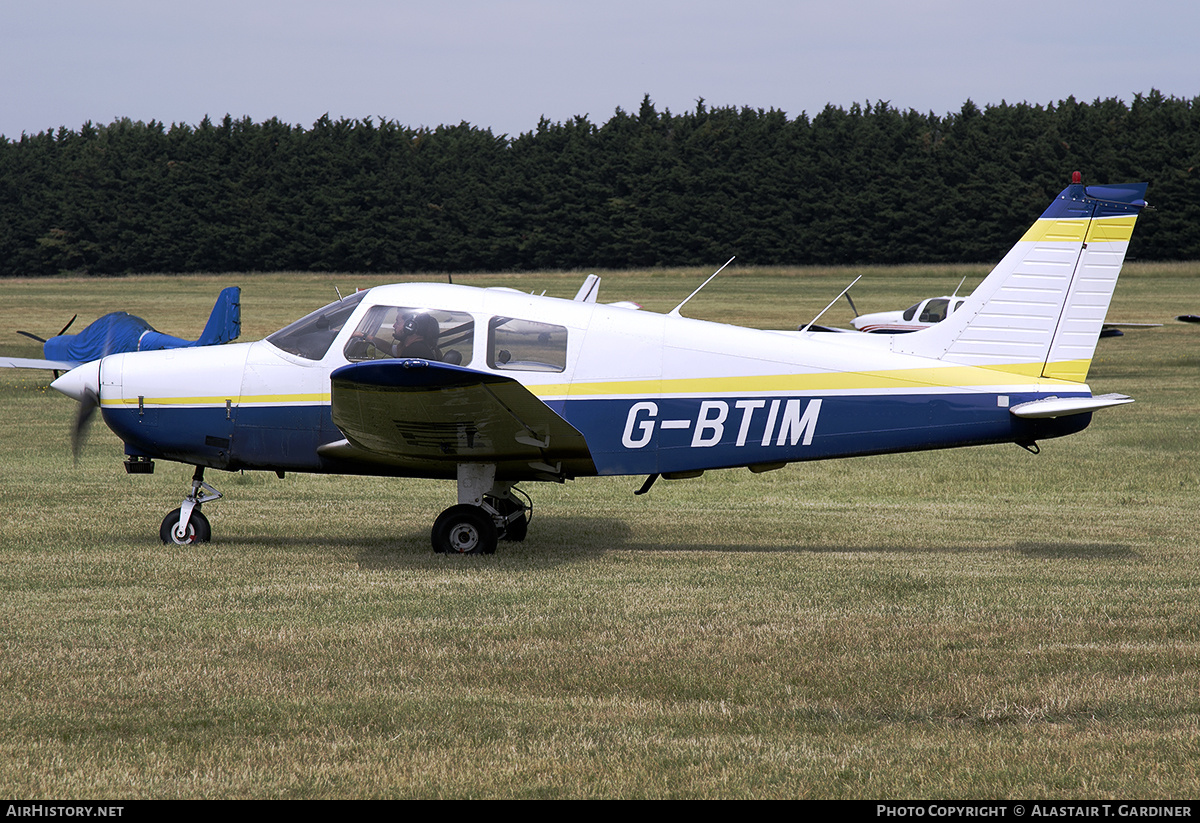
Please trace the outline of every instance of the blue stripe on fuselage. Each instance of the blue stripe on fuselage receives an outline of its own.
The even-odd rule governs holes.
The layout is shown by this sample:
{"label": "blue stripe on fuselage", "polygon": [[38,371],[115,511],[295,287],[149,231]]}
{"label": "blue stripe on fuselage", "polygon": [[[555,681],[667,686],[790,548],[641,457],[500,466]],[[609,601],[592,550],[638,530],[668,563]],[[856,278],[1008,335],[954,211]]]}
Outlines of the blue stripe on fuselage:
{"label": "blue stripe on fuselage", "polygon": [[319,445],[342,439],[342,435],[333,424],[329,405],[282,405],[278,406],[216,407],[149,407],[143,411],[127,408],[105,408],[102,415],[106,423],[136,453],[230,470],[249,469],[305,471],[320,471],[324,464],[315,451]]}
{"label": "blue stripe on fuselage", "polygon": [[[553,400],[547,404],[583,434],[599,475],[666,473],[1005,442],[1029,442],[1073,433],[1088,426],[1090,414],[1043,420],[1020,419],[1008,412],[1011,406],[1045,397],[1038,393],[1012,394],[1003,406],[995,393],[794,397],[648,398]],[[331,467],[315,453],[319,445],[343,439],[332,422],[329,405],[280,405],[225,408],[203,407],[104,408],[104,420],[135,453],[226,469],[320,471]],[[1088,396],[1084,393],[1059,392],[1057,396]]]}
{"label": "blue stripe on fuselage", "polygon": [[837,457],[1043,439],[1064,435],[1085,428],[1091,415],[1036,421],[1014,417],[1008,409],[1019,403],[1044,397],[1040,394],[1012,394],[1002,406],[996,394],[962,393],[876,396],[701,398],[573,400],[553,402],[549,405],[584,434],[599,475],[687,472],[705,469],[825,459]]}

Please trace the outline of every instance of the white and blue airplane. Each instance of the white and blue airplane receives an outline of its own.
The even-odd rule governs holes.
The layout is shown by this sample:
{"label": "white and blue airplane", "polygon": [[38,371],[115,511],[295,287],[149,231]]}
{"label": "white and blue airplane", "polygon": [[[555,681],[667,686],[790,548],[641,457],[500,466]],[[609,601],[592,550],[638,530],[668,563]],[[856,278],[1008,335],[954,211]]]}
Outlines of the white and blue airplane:
{"label": "white and blue airplane", "polygon": [[1081,431],[1096,410],[1131,402],[1124,394],[1093,395],[1084,382],[1138,214],[1145,205],[1146,184],[1084,186],[1077,175],[958,310],[936,325],[906,335],[878,335],[756,330],[685,318],[678,308],[665,314],[596,302],[596,281],[591,277],[573,300],[449,284],[406,284],[375,287],[333,302],[256,343],[109,355],[57,378],[53,388],[101,411],[105,423],[124,441],[129,473],[151,472],[156,459],[195,465],[190,494],[160,524],[162,541],[181,544],[209,540],[212,530],[200,508],[222,496],[204,480],[204,469],[361,474],[455,479],[458,500],[434,521],[431,538],[436,552],[491,553],[500,539],[523,540],[531,508],[515,484],[603,475],[645,475],[644,493],[657,478],[693,478],[706,470],[745,467],[758,473],[801,461],[1010,442],[1036,452],[1038,441]]}

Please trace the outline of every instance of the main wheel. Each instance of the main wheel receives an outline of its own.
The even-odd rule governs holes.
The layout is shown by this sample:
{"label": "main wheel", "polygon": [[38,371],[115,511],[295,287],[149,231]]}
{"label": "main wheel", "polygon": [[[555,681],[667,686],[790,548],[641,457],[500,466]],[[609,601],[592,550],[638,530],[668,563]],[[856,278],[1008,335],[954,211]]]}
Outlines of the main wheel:
{"label": "main wheel", "polygon": [[197,506],[192,511],[183,534],[179,535],[175,531],[180,519],[181,508],[177,508],[169,513],[161,523],[159,535],[163,544],[188,545],[207,542],[211,539],[211,528],[209,522]]}
{"label": "main wheel", "polygon": [[460,504],[451,507],[440,514],[432,527],[431,540],[434,551],[438,553],[469,554],[490,554],[495,552],[498,539],[497,529],[490,516],[480,507],[468,504]]}

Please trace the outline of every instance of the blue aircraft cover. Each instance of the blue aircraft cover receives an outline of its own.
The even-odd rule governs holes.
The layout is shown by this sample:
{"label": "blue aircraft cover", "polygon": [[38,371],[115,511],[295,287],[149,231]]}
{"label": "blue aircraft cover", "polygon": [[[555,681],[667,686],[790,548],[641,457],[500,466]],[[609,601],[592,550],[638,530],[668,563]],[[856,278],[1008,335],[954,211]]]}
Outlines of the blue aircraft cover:
{"label": "blue aircraft cover", "polygon": [[43,348],[45,357],[50,360],[86,363],[114,353],[204,346],[224,343],[237,338],[240,332],[240,287],[222,289],[201,337],[193,342],[159,332],[143,319],[125,312],[113,312],[100,318],[75,335],[59,335],[46,341]]}

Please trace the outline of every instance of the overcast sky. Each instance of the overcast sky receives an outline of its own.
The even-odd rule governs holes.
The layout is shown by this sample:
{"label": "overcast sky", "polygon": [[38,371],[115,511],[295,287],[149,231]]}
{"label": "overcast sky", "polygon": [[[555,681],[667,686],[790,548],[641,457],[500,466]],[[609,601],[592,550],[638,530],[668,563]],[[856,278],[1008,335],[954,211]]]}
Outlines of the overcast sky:
{"label": "overcast sky", "polygon": [[541,116],[557,122],[582,114],[599,126],[619,107],[634,112],[648,93],[660,111],[689,112],[702,97],[707,105],[781,109],[790,115],[883,100],[895,107],[945,115],[970,99],[982,107],[1003,101],[1048,104],[1062,99],[1131,98],[1154,88],[1174,97],[1200,97],[1200,3],[1195,0],[1022,0],[955,2],[948,0],[590,0],[336,0],[188,0],[0,0],[0,134],[10,137],[120,118],[196,124],[205,116],[280,120],[307,127],[324,114],[350,118],[383,117],[410,126],[468,123],[513,136],[535,128]]}

